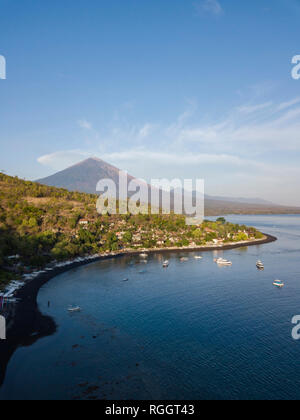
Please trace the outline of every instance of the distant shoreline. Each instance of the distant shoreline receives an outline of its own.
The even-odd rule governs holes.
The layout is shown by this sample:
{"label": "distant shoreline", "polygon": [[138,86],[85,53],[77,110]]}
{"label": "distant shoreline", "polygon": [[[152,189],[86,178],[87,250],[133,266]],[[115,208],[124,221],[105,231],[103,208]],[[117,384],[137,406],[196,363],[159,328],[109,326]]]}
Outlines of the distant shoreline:
{"label": "distant shoreline", "polygon": [[100,261],[127,256],[137,256],[144,252],[150,255],[154,254],[171,253],[203,252],[216,251],[220,251],[265,244],[274,242],[278,239],[272,235],[264,234],[264,239],[235,243],[219,246],[203,246],[192,248],[187,247],[175,248],[144,249],[99,255],[93,259],[71,263],[63,267],[56,267],[51,271],[42,273],[32,280],[27,283],[16,293],[16,298],[20,301],[16,304],[13,319],[9,321],[6,341],[0,341],[0,386],[2,385],[9,360],[19,346],[24,346],[32,344],[40,338],[54,334],[57,328],[53,319],[47,316],[42,315],[38,307],[37,300],[38,293],[42,286],[55,277],[72,269]]}

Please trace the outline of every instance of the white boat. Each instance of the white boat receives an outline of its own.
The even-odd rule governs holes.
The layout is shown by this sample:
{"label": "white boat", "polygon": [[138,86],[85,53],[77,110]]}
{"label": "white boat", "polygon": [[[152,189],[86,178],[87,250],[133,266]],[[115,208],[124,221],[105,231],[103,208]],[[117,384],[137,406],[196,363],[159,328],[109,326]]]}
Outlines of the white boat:
{"label": "white boat", "polygon": [[257,261],[256,266],[258,269],[263,270],[264,269],[264,265],[261,261]]}
{"label": "white boat", "polygon": [[204,258],[201,256],[196,256],[194,257],[196,260],[200,260]]}
{"label": "white boat", "polygon": [[179,261],[184,262],[186,262],[190,259],[186,257],[183,257],[179,259],[181,260]]}
{"label": "white boat", "polygon": [[169,261],[167,260],[163,262],[163,267],[166,268],[169,266]]}
{"label": "white boat", "polygon": [[219,265],[230,266],[232,265],[232,262],[222,258],[219,258],[214,261]]}
{"label": "white boat", "polygon": [[81,310],[82,309],[78,306],[79,307],[70,307],[68,308],[68,312],[72,312],[70,313],[76,312],[80,312]]}
{"label": "white boat", "polygon": [[280,280],[275,280],[273,283],[273,285],[279,288],[283,288],[285,284]]}
{"label": "white boat", "polygon": [[144,259],[148,258],[148,254],[144,253],[142,253],[141,255],[140,253],[140,258],[143,258]]}

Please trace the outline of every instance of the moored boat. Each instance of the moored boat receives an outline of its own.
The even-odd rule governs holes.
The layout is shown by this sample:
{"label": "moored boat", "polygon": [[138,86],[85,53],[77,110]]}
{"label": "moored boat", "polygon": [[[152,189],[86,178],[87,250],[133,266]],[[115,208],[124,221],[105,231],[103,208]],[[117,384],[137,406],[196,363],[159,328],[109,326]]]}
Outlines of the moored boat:
{"label": "moored boat", "polygon": [[260,270],[264,270],[264,264],[259,260],[258,262],[257,260],[256,267]]}
{"label": "moored boat", "polygon": [[278,288],[283,288],[285,284],[280,280],[275,280],[273,283],[273,285],[277,287]]}
{"label": "moored boat", "polygon": [[227,266],[231,266],[232,264],[232,262],[222,258],[219,258],[214,261],[219,265]]}
{"label": "moored boat", "polygon": [[76,307],[70,307],[68,308],[68,312],[72,313],[75,312],[80,312],[81,310],[82,309],[78,306]]}

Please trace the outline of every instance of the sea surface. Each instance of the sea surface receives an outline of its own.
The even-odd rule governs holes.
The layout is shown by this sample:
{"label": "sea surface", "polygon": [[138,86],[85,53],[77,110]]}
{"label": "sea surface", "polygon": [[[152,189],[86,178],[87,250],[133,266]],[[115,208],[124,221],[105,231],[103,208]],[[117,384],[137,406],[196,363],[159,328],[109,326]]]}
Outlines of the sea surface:
{"label": "sea surface", "polygon": [[[300,342],[292,339],[292,317],[300,313],[300,216],[228,216],[227,220],[256,227],[279,238],[277,242],[264,245],[219,252],[187,253],[149,256],[147,265],[138,257],[127,257],[99,262],[71,270],[51,280],[39,291],[38,302],[41,312],[53,318],[58,326],[56,334],[39,340],[30,346],[18,348],[9,362],[4,383],[0,390],[0,399],[240,399],[300,399]],[[232,267],[218,267],[213,260],[220,255],[233,262]],[[83,310],[79,313],[70,314],[67,310],[70,305],[79,305]],[[281,291],[272,285],[275,279],[284,280],[285,286]],[[255,264],[259,258],[265,263],[265,271],[258,271]],[[161,265],[166,258],[170,260],[170,268],[164,269]],[[194,255],[203,255],[203,260],[195,260]],[[190,258],[185,262],[179,261],[182,256]]]}

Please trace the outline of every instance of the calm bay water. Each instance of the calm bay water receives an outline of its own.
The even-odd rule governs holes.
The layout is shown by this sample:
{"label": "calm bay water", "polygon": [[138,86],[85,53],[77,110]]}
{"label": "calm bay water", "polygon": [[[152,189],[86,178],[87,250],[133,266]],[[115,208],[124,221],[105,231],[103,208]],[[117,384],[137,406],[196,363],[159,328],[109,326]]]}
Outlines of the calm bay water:
{"label": "calm bay water", "polygon": [[[39,340],[30,347],[19,348],[11,359],[4,384],[0,390],[0,399],[80,399],[84,398],[129,399],[300,399],[300,343],[291,338],[292,316],[300,313],[300,216],[231,216],[227,220],[254,226],[279,238],[276,243],[215,253],[211,252],[203,253],[203,260],[194,260],[196,254],[188,253],[150,256],[147,264],[140,263],[140,258],[124,258],[99,262],[72,270],[53,279],[41,289],[37,300],[42,313],[53,317],[59,327],[56,334]],[[219,267],[212,261],[216,256],[223,256],[233,262],[233,267]],[[80,305],[82,313],[68,314],[68,305]],[[285,288],[279,291],[271,283],[278,278],[285,282]],[[254,264],[261,258],[265,264],[265,272],[259,272]],[[162,260],[170,259],[169,269],[162,269]],[[189,262],[180,263],[179,256],[189,256]]]}

